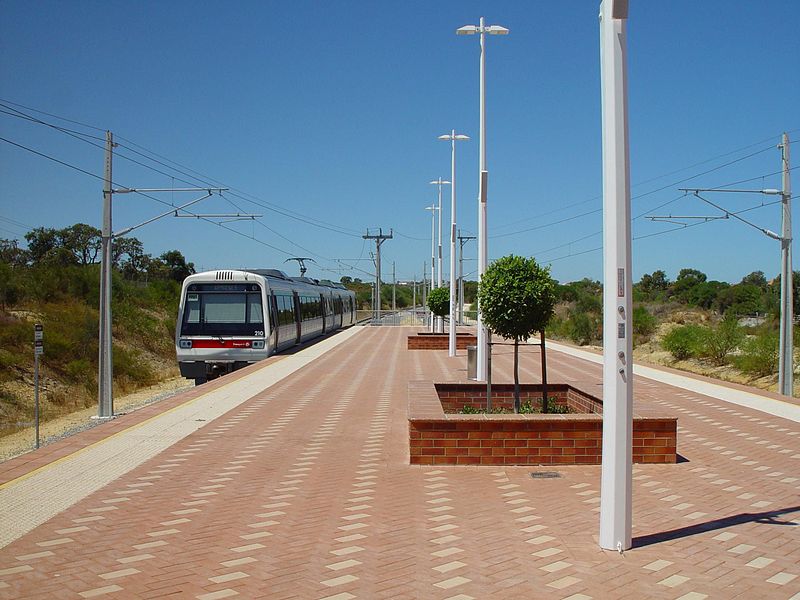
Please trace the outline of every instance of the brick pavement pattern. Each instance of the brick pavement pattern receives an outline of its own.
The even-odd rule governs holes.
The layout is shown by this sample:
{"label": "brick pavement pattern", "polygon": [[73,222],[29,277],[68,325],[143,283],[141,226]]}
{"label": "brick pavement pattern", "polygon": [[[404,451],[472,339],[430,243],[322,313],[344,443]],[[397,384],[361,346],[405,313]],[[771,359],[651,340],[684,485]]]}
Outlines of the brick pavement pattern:
{"label": "brick pavement pattern", "polygon": [[[408,328],[365,328],[288,376],[260,389],[253,385],[223,413],[196,425],[132,469],[121,464],[118,476],[0,549],[0,598],[254,598],[334,600],[396,598],[445,600],[546,598],[551,599],[648,598],[694,600],[709,598],[800,598],[800,427],[798,423],[638,377],[635,384],[636,403],[650,403],[679,416],[678,450],[682,463],[634,466],[634,548],[622,555],[598,549],[599,466],[541,467],[560,472],[560,478],[532,479],[530,467],[438,467],[408,465],[407,387],[410,380],[460,381],[465,377],[465,357],[448,358],[446,351],[407,351]],[[143,420],[134,413],[78,435],[60,448],[46,448],[0,466],[4,493],[20,489],[32,469],[60,469],[76,448],[104,446],[103,436],[126,436],[126,428]],[[555,352],[548,353],[548,379],[600,390],[601,366]],[[184,402],[200,403],[210,393],[278,367],[285,359],[272,359],[161,405],[175,413]],[[511,350],[499,347],[493,360],[497,380],[509,379]],[[522,380],[538,382],[538,354],[523,354]],[[80,487],[85,474],[74,473],[60,485]]]}

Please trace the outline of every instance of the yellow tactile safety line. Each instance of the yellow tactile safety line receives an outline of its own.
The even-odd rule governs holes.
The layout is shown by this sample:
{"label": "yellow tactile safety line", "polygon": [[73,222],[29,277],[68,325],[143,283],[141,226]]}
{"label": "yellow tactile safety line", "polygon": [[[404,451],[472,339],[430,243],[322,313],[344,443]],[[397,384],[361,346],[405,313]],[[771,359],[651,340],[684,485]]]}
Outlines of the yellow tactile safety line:
{"label": "yellow tactile safety line", "polygon": [[[11,480],[0,484],[0,491],[13,485],[18,484],[69,459],[72,459],[99,445],[104,444],[117,437],[144,426],[153,421],[201,400],[210,394],[216,393],[229,386],[235,384],[241,380],[241,377],[224,384],[213,390],[210,390],[192,399],[175,406],[167,410],[142,421],[125,428],[62,457]],[[275,361],[271,363],[263,365],[258,369],[254,370],[254,373],[268,367],[282,361]],[[323,338],[322,342],[333,338]]]}
{"label": "yellow tactile safety line", "polygon": [[[16,478],[0,484],[0,490],[4,489],[16,483],[23,481],[68,459],[70,459],[83,453],[96,446],[103,444],[120,435],[131,431],[143,426],[152,421],[193,403],[198,401],[208,395],[216,392],[238,381],[238,379],[224,384],[217,388],[204,393],[196,397],[140,422],[129,426],[107,437],[92,443],[71,453],[61,457],[47,464],[37,468]],[[265,368],[271,365],[264,365],[260,368]]]}

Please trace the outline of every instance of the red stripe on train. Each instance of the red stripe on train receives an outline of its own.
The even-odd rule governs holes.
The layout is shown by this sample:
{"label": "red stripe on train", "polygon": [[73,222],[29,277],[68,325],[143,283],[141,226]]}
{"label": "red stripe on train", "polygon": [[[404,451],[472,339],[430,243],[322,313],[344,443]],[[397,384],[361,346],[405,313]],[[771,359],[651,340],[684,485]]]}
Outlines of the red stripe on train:
{"label": "red stripe on train", "polygon": [[204,340],[192,339],[192,348],[250,348],[252,343],[250,340]]}

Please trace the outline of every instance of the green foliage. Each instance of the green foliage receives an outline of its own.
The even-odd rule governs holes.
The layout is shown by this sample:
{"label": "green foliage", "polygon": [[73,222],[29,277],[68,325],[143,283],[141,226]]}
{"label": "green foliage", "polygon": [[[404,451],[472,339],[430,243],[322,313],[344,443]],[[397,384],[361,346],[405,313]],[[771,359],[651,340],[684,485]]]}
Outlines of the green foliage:
{"label": "green foliage", "polygon": [[[547,404],[548,408],[547,412],[550,414],[567,414],[571,412],[568,406],[557,404],[557,397],[549,397]],[[543,412],[538,403],[535,406],[531,400],[528,400],[521,404],[519,412],[521,414],[539,414]]]}
{"label": "green foliage", "polygon": [[481,280],[478,294],[484,323],[495,333],[505,338],[520,341],[526,339],[535,332],[543,330],[552,316],[555,303],[555,283],[550,276],[548,268],[541,267],[532,259],[511,255],[496,261],[488,267]]}
{"label": "green foliage", "polygon": [[123,388],[128,388],[134,386],[147,386],[156,383],[157,379],[151,367],[143,360],[138,352],[123,348],[115,347],[113,357],[113,367],[115,379],[118,379]]}
{"label": "green foliage", "polygon": [[639,282],[634,289],[642,293],[644,299],[655,299],[663,295],[668,289],[670,282],[663,270],[658,270],[650,274],[644,274]]}
{"label": "green foliage", "polygon": [[602,338],[601,331],[602,323],[601,319],[597,316],[575,311],[571,311],[569,320],[567,324],[567,334],[570,340],[579,345],[587,345]]}
{"label": "green foliage", "polygon": [[774,374],[778,371],[779,357],[779,332],[766,329],[754,337],[748,338],[742,345],[742,353],[734,359],[735,365],[742,371],[754,377],[760,377]]}
{"label": "green foliage", "polygon": [[647,308],[643,306],[638,306],[633,309],[632,317],[633,323],[633,330],[635,334],[646,337],[651,335],[655,332],[657,325],[657,320],[655,316],[651,314]]}
{"label": "green foliage", "polygon": [[486,412],[479,408],[470,405],[466,405],[461,408],[460,414],[480,414]]}
{"label": "green foliage", "polygon": [[704,328],[696,325],[683,325],[675,328],[665,335],[661,343],[663,348],[671,353],[676,360],[683,360],[700,355],[702,349],[705,336]]}
{"label": "green foliage", "polygon": [[450,293],[448,288],[444,287],[440,287],[430,291],[427,297],[428,306],[435,315],[442,317],[448,314],[449,312]]}
{"label": "green foliage", "polygon": [[729,316],[712,328],[706,329],[703,342],[703,354],[709,358],[717,365],[727,364],[730,354],[737,349],[744,339],[744,333],[737,320],[734,316]]}

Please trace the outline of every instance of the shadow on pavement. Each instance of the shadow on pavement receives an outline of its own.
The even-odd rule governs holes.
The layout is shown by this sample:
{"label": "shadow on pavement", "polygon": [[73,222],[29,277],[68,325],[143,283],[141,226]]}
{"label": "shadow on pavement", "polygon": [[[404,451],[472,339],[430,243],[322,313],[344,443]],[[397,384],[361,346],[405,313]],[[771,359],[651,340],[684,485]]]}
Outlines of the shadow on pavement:
{"label": "shadow on pavement", "polygon": [[782,509],[758,513],[743,513],[690,526],[633,538],[633,548],[638,548],[694,535],[706,532],[730,527],[750,522],[755,522],[765,524],[791,526],[798,526],[795,522],[778,519],[780,516],[800,511],[800,506],[795,506]]}

